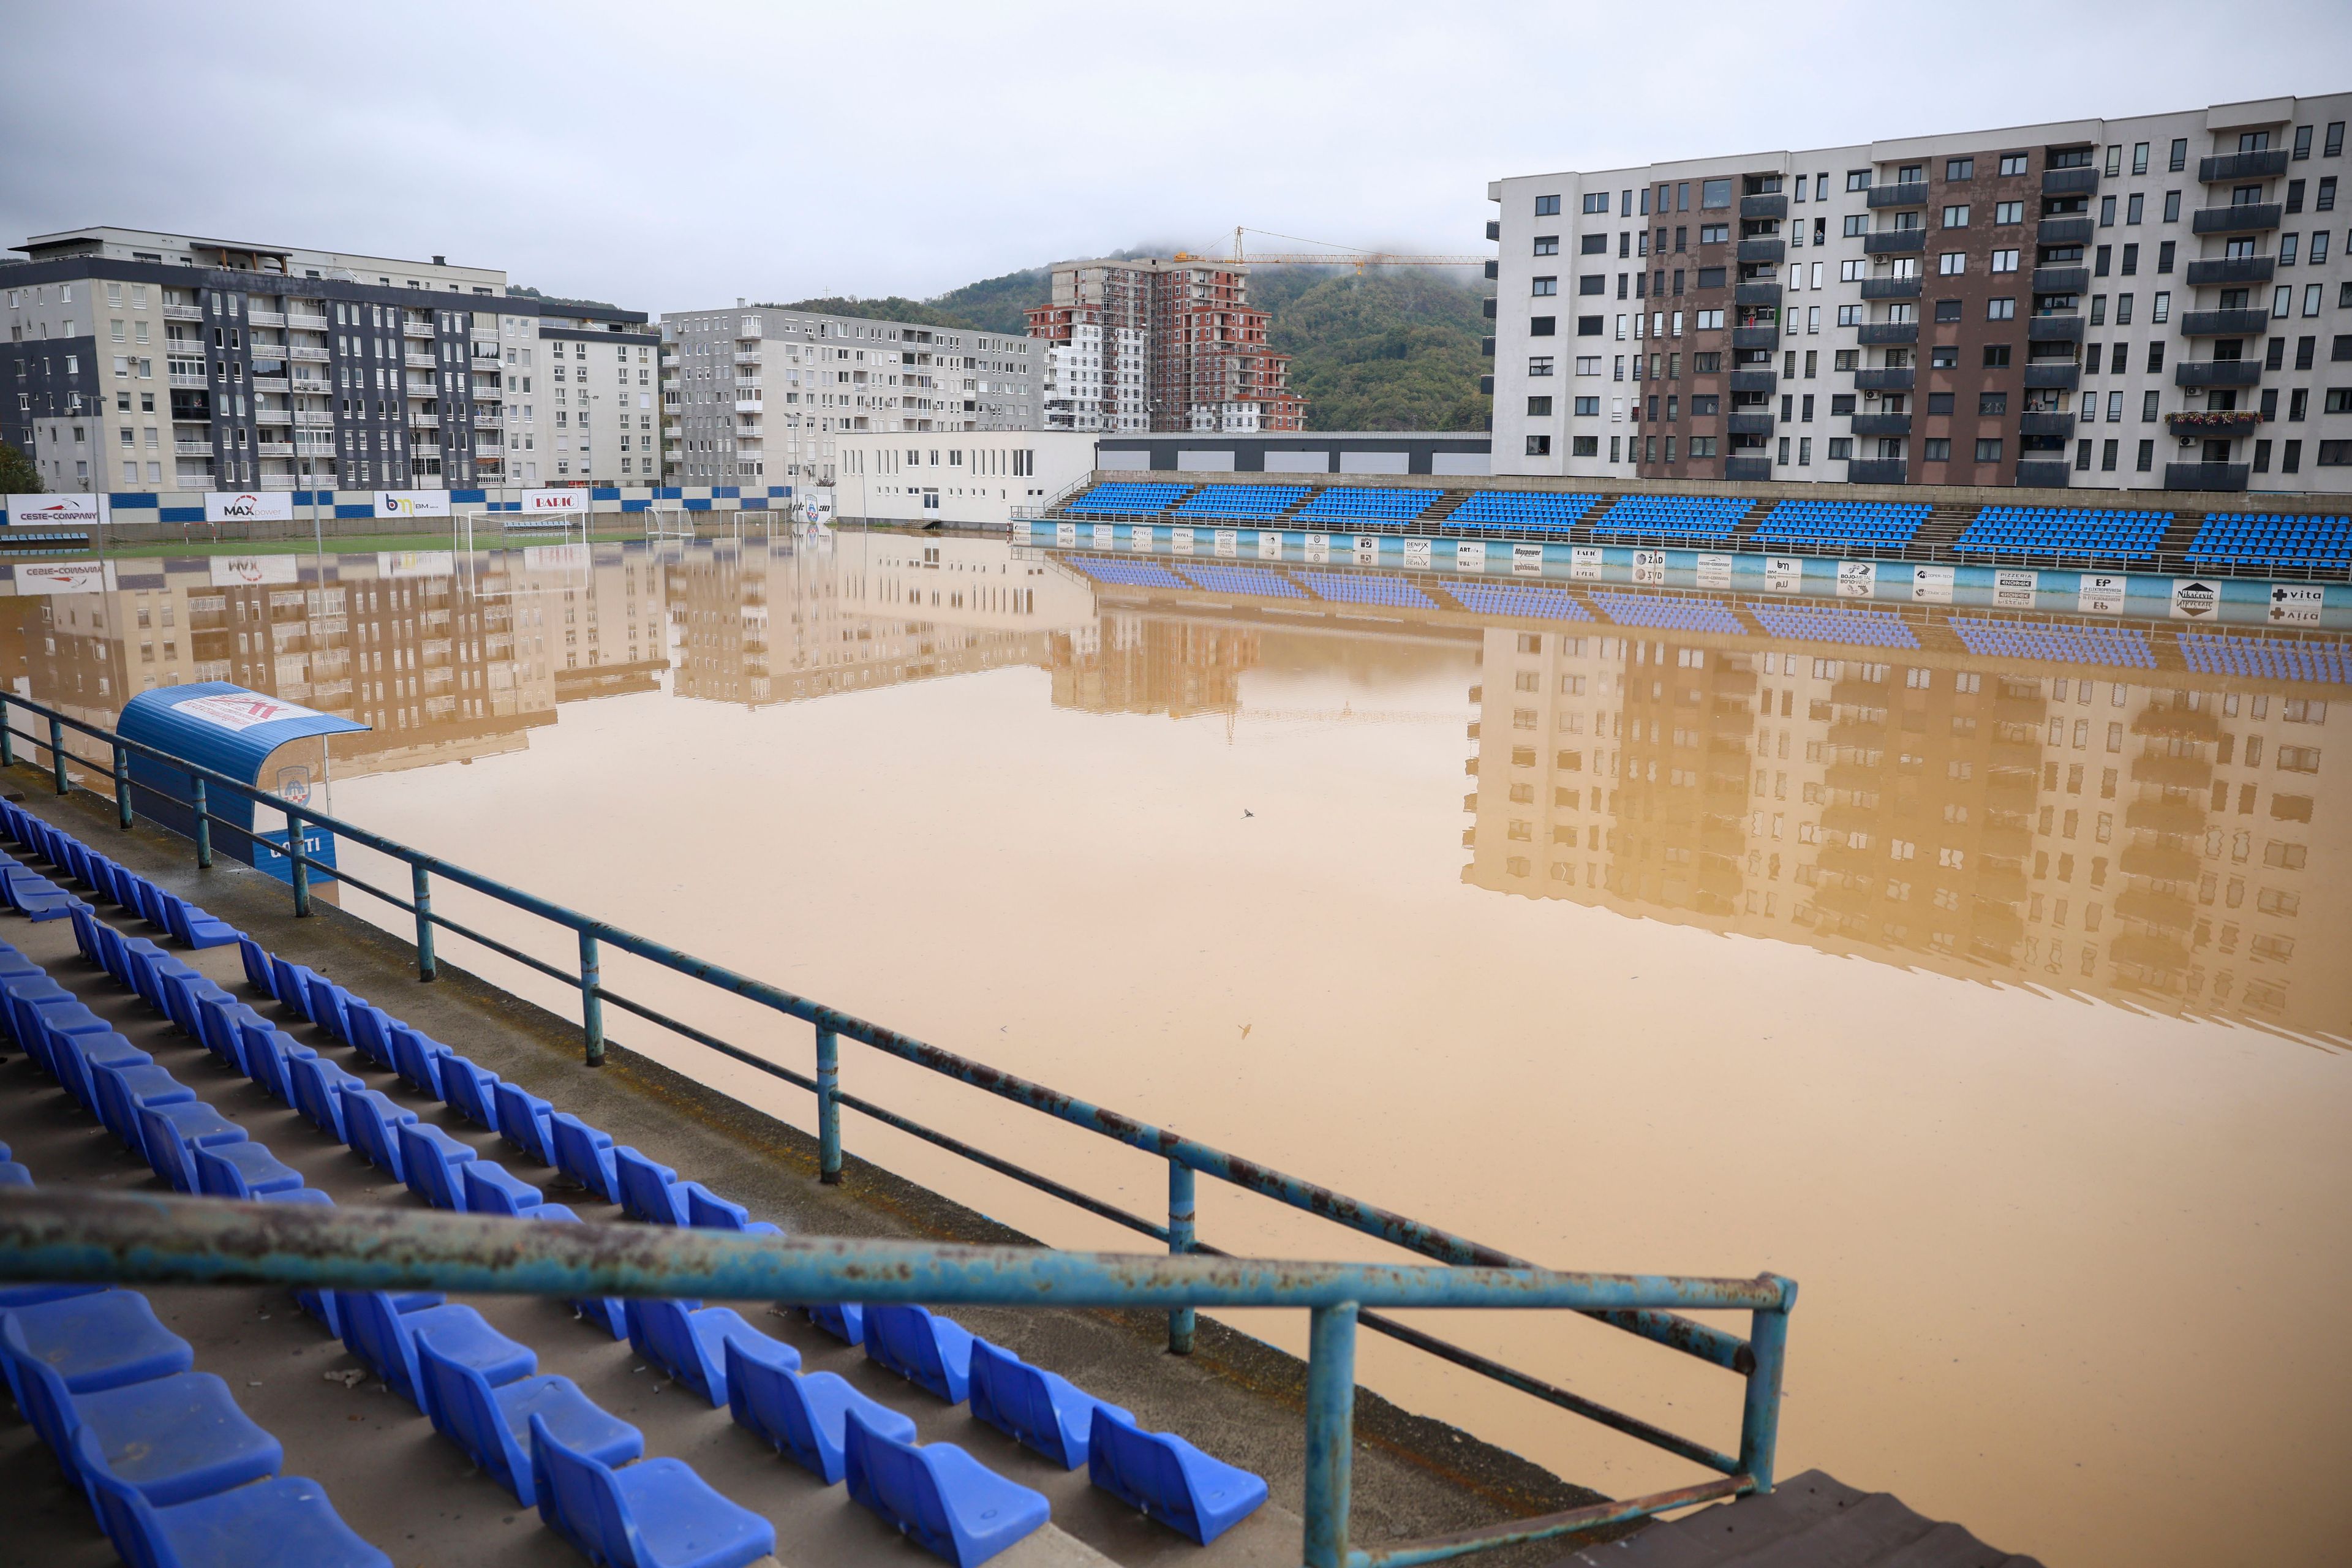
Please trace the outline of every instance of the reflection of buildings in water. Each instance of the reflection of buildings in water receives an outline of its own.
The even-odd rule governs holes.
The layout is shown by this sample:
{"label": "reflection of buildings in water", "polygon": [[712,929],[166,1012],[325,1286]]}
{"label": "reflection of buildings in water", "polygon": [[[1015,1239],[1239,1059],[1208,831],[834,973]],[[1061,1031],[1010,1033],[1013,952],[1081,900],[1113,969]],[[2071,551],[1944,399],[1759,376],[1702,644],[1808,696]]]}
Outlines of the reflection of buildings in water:
{"label": "reflection of buildings in water", "polygon": [[1092,624],[1092,589],[1037,560],[1015,558],[1003,541],[845,531],[825,541],[746,541],[695,547],[668,566],[668,596],[679,649],[675,691],[681,696],[760,706],[1016,665],[1045,665],[1055,634]]}
{"label": "reflection of buildings in water", "polygon": [[1098,712],[1161,713],[1179,719],[1202,713],[1234,714],[1240,708],[1240,678],[1261,662],[1261,634],[1254,628],[1224,626],[1181,618],[1121,612],[1103,614],[1097,622],[1054,637],[1051,662],[1054,705]]}
{"label": "reflection of buildings in water", "polygon": [[2187,1011],[2220,1011],[2310,1032],[2343,1032],[2352,984],[2326,957],[2352,921],[2343,892],[2312,877],[2311,862],[2344,864],[2347,812],[2328,813],[2316,784],[2326,704],[2283,684],[2181,672],[2117,680],[2116,670],[1908,649],[1815,651],[1682,629],[1627,635],[1488,628],[1477,705],[1469,883],[1979,976],[1989,968],[2010,978]]}

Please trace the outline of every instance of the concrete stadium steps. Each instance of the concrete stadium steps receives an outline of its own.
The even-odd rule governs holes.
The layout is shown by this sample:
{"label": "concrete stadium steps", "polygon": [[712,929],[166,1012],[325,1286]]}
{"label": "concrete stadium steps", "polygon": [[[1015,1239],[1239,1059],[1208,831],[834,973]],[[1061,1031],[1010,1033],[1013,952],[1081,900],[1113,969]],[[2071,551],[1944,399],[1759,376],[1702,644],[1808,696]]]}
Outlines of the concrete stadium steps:
{"label": "concrete stadium steps", "polygon": [[1978,505],[1945,502],[1937,504],[1914,537],[1914,547],[1949,553],[1952,546],[1973,521],[1980,509]]}
{"label": "concrete stadium steps", "polygon": [[2158,557],[2160,563],[2182,563],[2190,545],[2202,527],[2211,508],[2200,505],[2191,509],[2176,509],[2173,521],[2158,543]]}
{"label": "concrete stadium steps", "polygon": [[2042,1568],[2038,1560],[1990,1548],[1957,1524],[1927,1520],[1888,1493],[1864,1493],[1815,1469],[1781,1481],[1772,1493],[1708,1507],[1561,1559],[1553,1568]]}

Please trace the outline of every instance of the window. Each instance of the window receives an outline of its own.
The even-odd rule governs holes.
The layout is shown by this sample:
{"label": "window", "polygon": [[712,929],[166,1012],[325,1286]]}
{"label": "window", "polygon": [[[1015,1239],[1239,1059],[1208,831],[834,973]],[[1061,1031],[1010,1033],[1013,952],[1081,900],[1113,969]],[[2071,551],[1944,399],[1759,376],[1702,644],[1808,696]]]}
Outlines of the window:
{"label": "window", "polygon": [[1988,300],[1987,320],[2002,321],[2015,319],[2015,297],[1998,297]]}
{"label": "window", "polygon": [[1558,291],[1558,279],[1556,276],[1537,276],[1532,280],[1532,295],[1540,297],[1556,295]]}
{"label": "window", "polygon": [[1827,459],[1831,461],[1845,461],[1851,459],[1853,442],[1851,437],[1834,437],[1827,440]]}
{"label": "window", "polygon": [[[1578,416],[1597,417],[1601,412],[1599,395],[1575,397],[1573,401],[1573,411]],[[1548,405],[1550,399],[1542,399]]]}
{"label": "window", "polygon": [[1602,296],[1606,293],[1607,277],[1602,273],[1580,274],[1578,281],[1579,296]]}
{"label": "window", "polygon": [[1958,157],[1947,160],[1945,178],[1948,182],[1958,182],[1973,179],[1973,157]]}
{"label": "window", "polygon": [[1990,269],[1994,274],[2019,271],[2020,249],[2002,249],[1992,252]]}
{"label": "window", "polygon": [[1866,307],[1859,304],[1839,305],[1837,324],[1842,327],[1858,326],[1864,323]]}
{"label": "window", "polygon": [[1580,376],[1601,374],[1600,355],[1576,357],[1574,363],[1574,374]]}
{"label": "window", "polygon": [[1849,237],[1858,237],[1866,236],[1868,232],[1868,218],[1866,214],[1849,214],[1844,216],[1843,226],[1843,236]]}
{"label": "window", "polygon": [[1994,222],[1998,226],[2021,226],[2024,215],[2024,204],[2019,200],[1996,203]]}
{"label": "window", "polygon": [[2169,147],[2168,167],[2168,171],[2179,172],[2185,168],[2189,142],[2183,138],[2172,140]]}
{"label": "window", "polygon": [[1944,299],[1935,301],[1934,320],[1938,322],[1957,322],[1962,319],[1962,301],[1957,299]]}
{"label": "window", "polygon": [[1720,309],[1711,310],[1702,310],[1695,312],[1695,330],[1720,330],[1725,324],[1725,311]]}
{"label": "window", "polygon": [[1978,438],[1975,443],[1975,460],[1979,463],[1996,463],[2001,460],[2003,444],[2000,437]]}
{"label": "window", "polygon": [[[1610,210],[1609,193],[1602,191],[1587,193],[1582,197],[1581,211],[1587,215],[1607,216]],[[1551,200],[1556,202],[1556,198],[1538,198],[1538,216],[1549,216],[1542,205],[1545,200]],[[1556,213],[1558,209],[1555,204],[1549,212]]]}
{"label": "window", "polygon": [[2003,368],[2011,364],[2011,347],[2005,345],[1986,345],[1983,350],[1982,364],[1986,368]]}
{"label": "window", "polygon": [[1548,457],[1550,453],[1551,437],[1548,435],[1530,435],[1525,437],[1525,455],[1531,457]]}
{"label": "window", "polygon": [[1930,350],[1930,368],[1935,369],[1957,369],[1958,362],[1958,351],[1957,345],[1933,345]]}
{"label": "window", "polygon": [[1549,416],[1553,411],[1552,397],[1548,396],[1530,396],[1528,400],[1527,413],[1531,417]]}
{"label": "window", "polygon": [[[1560,212],[1559,196],[1554,195],[1538,195],[1535,201],[1535,216],[1557,216]],[[1601,205],[1600,210],[1606,212],[1606,195],[1603,192],[1601,195]],[[1588,197],[1588,211],[1592,210],[1589,204],[1591,197]]]}
{"label": "window", "polygon": [[1719,413],[1720,398],[1718,395],[1694,395],[1690,400],[1690,412],[1694,417],[1712,417]]}
{"label": "window", "polygon": [[1950,442],[1948,438],[1928,437],[1924,442],[1924,457],[1927,461],[1948,461],[1950,454]]}
{"label": "window", "polygon": [[1530,318],[1528,325],[1528,332],[1530,336],[1545,336],[1555,335],[1557,318],[1550,316],[1539,316]]}
{"label": "window", "polygon": [[1559,236],[1537,236],[1533,242],[1533,253],[1536,257],[1559,255]]}
{"label": "window", "polygon": [[1850,192],[1865,191],[1871,186],[1873,173],[1870,169],[1848,171],[1846,177],[1845,189]]}
{"label": "window", "polygon": [[2022,153],[2002,154],[1999,165],[1999,174],[2003,176],[2020,176],[2028,173],[2029,154]]}
{"label": "window", "polygon": [[2344,146],[2346,121],[2335,121],[2326,125],[2323,156],[2334,157],[2341,154]]}
{"label": "window", "polygon": [[2007,411],[2007,392],[1979,392],[1978,410],[1979,416],[2003,416]]}
{"label": "window", "polygon": [[1528,374],[1529,377],[1548,377],[1554,374],[1554,358],[1548,356],[1533,356],[1528,360]]}
{"label": "window", "polygon": [[1701,184],[1701,206],[1703,210],[1717,210],[1731,206],[1732,181],[1727,178],[1705,180]]}
{"label": "window", "polygon": [[1699,244],[1728,243],[1728,224],[1717,224],[1699,226]]}
{"label": "window", "polygon": [[1948,205],[1943,209],[1942,226],[1946,228],[1959,228],[1969,226],[1970,209],[1967,204]]}
{"label": "window", "polygon": [[1967,257],[1965,252],[1946,252],[1939,255],[1938,273],[1942,276],[1955,276],[1965,274]]}
{"label": "window", "polygon": [[2278,747],[2276,757],[2276,767],[2282,771],[2306,773],[2315,773],[2319,768],[2320,753],[2318,747],[2283,746]]}
{"label": "window", "polygon": [[[1571,438],[1572,456],[1582,458],[1597,457],[1599,437],[1595,436],[1578,436]],[[1698,444],[1695,440],[1694,448]]]}
{"label": "window", "polygon": [[1601,315],[1580,315],[1577,319],[1577,336],[1604,336],[1605,327],[1605,318]]}

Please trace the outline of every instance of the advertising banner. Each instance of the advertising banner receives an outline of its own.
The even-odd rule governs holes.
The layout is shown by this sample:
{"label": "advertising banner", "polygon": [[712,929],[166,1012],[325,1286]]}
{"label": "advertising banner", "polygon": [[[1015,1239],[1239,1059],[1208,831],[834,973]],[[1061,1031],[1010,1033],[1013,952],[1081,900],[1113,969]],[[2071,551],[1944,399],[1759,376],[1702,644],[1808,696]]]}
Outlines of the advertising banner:
{"label": "advertising banner", "polygon": [[212,556],[207,563],[211,584],[217,586],[257,586],[266,584],[290,584],[299,582],[299,559],[291,553],[259,556]]}
{"label": "advertising banner", "polygon": [[14,565],[14,583],[18,595],[99,594],[111,585],[112,562],[79,561],[57,563],[18,563]]}
{"label": "advertising banner", "polygon": [[8,496],[7,521],[10,527],[85,527],[97,525],[103,518],[100,498],[95,494],[26,494]]}
{"label": "advertising banner", "polygon": [[586,513],[590,509],[590,492],[585,489],[525,490],[521,496],[521,509],[524,514],[541,514]]}
{"label": "advertising banner", "polygon": [[447,517],[451,515],[450,493],[446,490],[373,491],[374,516],[379,519],[408,517]]}

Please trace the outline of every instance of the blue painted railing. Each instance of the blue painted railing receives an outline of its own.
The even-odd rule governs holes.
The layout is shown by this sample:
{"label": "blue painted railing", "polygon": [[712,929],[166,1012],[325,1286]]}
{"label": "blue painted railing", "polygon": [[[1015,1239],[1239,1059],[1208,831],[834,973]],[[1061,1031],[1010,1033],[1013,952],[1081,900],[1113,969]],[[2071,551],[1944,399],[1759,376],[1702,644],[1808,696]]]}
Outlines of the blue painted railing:
{"label": "blue painted railing", "polygon": [[[585,1062],[598,1067],[605,1058],[604,1007],[608,1004],[815,1096],[821,1181],[841,1180],[844,1106],[1167,1246],[1171,1256],[1222,1259],[1225,1255],[1196,1236],[1195,1176],[1202,1173],[1459,1269],[1539,1271],[1525,1259],[916,1039],[584,914],[26,698],[0,692],[0,767],[15,765],[19,740],[45,752],[55,793],[70,794],[68,730],[110,750],[110,798],[122,828],[135,825],[132,755],[172,768],[191,780],[197,865],[211,867],[210,830],[219,826],[257,841],[257,834],[207,809],[208,792],[224,790],[285,816],[294,914],[310,916],[313,872],[380,900],[413,917],[420,981],[436,978],[435,931],[444,929],[582,992]],[[1705,1304],[1660,1291],[1657,1300],[1597,1291],[1575,1300],[1549,1301],[1734,1372],[1747,1380],[1739,1450],[1734,1455],[1612,1408],[1368,1309],[1392,1303],[1378,1294],[1350,1300],[1344,1331],[1318,1304],[1309,1345],[1322,1345],[1323,1377],[1352,1384],[1353,1331],[1357,1323],[1489,1379],[1717,1471],[1730,1480],[1625,1501],[1612,1521],[1771,1486],[1786,1325],[1796,1286],[1775,1279],[1769,1306],[1745,1300],[1711,1304],[1749,1307],[1755,1315],[1748,1338],[1685,1316],[1676,1309]],[[1169,1171],[1167,1223],[1137,1215],[841,1089],[838,1040],[845,1037],[1165,1161]],[[602,981],[602,952],[608,945],[813,1026],[814,1075],[804,1074],[614,991]],[[433,910],[433,879],[440,878],[576,933],[579,966],[569,972]],[[370,885],[346,871],[313,867],[303,851],[302,825],[320,826],[409,866],[410,897]],[[1502,1533],[1484,1532],[1349,1556],[1308,1552],[1311,1568],[1360,1560],[1400,1567],[1530,1539],[1540,1520]],[[1168,1301],[1170,1351],[1190,1352],[1198,1306],[1253,1304],[1204,1297]],[[47,720],[46,736],[15,729],[15,708]],[[1589,1521],[1538,1533],[1554,1536],[1607,1521]]]}

